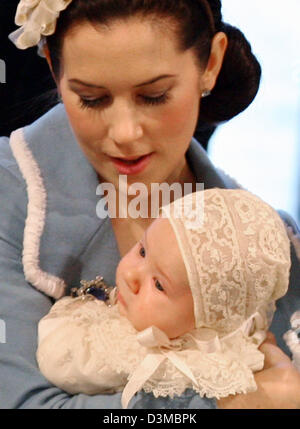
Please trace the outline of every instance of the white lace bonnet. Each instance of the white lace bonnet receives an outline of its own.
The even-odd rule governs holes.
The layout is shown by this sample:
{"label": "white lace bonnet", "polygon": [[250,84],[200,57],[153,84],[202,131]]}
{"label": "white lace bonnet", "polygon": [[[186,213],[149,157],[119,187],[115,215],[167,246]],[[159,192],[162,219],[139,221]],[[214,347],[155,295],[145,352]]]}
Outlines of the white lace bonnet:
{"label": "white lace bonnet", "polygon": [[176,235],[187,273],[194,301],[194,309],[196,328],[209,328],[215,330],[221,337],[237,329],[252,315],[267,304],[273,302],[283,296],[287,291],[289,282],[290,260],[290,243],[283,222],[276,211],[257,197],[244,190],[228,190],[215,188],[190,194],[161,209],[163,216],[168,218]]}

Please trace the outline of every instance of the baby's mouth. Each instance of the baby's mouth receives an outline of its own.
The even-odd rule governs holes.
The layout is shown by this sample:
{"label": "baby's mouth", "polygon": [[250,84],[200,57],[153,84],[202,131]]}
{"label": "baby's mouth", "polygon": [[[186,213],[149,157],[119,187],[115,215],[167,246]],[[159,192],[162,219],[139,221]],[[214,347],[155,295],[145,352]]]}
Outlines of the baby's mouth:
{"label": "baby's mouth", "polygon": [[119,291],[117,291],[117,296],[116,294],[117,301],[121,303],[122,306],[127,307],[126,303],[123,297]]}

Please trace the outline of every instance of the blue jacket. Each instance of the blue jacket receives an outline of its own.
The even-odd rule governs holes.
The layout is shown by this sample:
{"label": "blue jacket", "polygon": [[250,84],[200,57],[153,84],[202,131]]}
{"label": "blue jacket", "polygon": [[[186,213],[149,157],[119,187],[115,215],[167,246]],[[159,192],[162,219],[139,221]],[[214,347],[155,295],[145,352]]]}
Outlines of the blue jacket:
{"label": "blue jacket", "polygon": [[[54,301],[79,283],[80,279],[92,279],[100,274],[112,285],[115,280],[115,272],[120,256],[109,218],[101,219],[96,215],[96,207],[100,197],[95,193],[99,184],[97,174],[82,153],[70,128],[63,105],[58,105],[31,125],[12,133],[10,140],[5,137],[0,139],[0,359],[0,408],[71,408],[75,409],[98,408],[121,408],[120,394],[87,396],[83,394],[71,396],[53,386],[38,372],[35,356],[37,345],[37,323],[49,310]],[[281,214],[292,230],[291,237],[294,243],[291,247],[293,263],[289,293],[279,301],[272,327],[280,346],[286,350],[281,337],[289,328],[289,319],[292,313],[300,308],[300,265],[294,249],[299,249],[298,230],[292,219],[286,213]],[[186,156],[198,182],[205,184],[205,188],[218,187],[237,187],[234,181],[213,167],[204,151],[196,140],[192,140]],[[131,403],[132,408],[216,408],[216,401],[203,399],[188,390],[182,397],[170,400],[139,393]]]}

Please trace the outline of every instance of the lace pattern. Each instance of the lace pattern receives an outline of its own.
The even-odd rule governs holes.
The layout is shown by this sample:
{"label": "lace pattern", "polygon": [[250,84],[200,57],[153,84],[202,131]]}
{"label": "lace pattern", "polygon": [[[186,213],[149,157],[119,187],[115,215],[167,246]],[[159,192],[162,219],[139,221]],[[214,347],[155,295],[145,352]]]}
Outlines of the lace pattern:
{"label": "lace pattern", "polygon": [[[219,398],[231,394],[248,392],[256,389],[252,371],[263,368],[263,356],[252,339],[239,332],[222,343],[222,349],[212,353],[205,353],[197,348],[197,330],[193,331],[193,335],[186,335],[177,340],[171,340],[171,348],[159,347],[149,348],[142,346],[138,340],[138,333],[126,319],[120,315],[117,306],[108,307],[102,302],[94,299],[88,300],[66,297],[55,304],[49,314],[39,322],[39,347],[37,353],[37,358],[41,371],[53,383],[72,394],[80,392],[92,394],[122,390],[146,357],[150,355],[157,355],[165,357],[157,369],[142,387],[147,392],[152,392],[156,397],[181,395],[187,388],[192,388],[202,396]],[[196,384],[178,369],[168,357],[170,350],[191,370],[197,382]]]}
{"label": "lace pattern", "polygon": [[[183,199],[175,201],[168,210],[162,209],[168,218],[174,230],[186,268],[194,300],[194,309],[197,327],[206,327],[214,329],[222,335],[233,331],[258,308],[264,303],[277,299],[285,294],[288,287],[290,264],[290,243],[283,223],[278,214],[268,205],[247,191],[239,190],[210,189],[204,192],[204,206],[202,227],[198,223],[196,228],[191,227],[191,219],[195,218],[198,211],[202,211],[193,193]],[[178,217],[177,213],[181,211],[186,201],[190,212],[188,217]]]}

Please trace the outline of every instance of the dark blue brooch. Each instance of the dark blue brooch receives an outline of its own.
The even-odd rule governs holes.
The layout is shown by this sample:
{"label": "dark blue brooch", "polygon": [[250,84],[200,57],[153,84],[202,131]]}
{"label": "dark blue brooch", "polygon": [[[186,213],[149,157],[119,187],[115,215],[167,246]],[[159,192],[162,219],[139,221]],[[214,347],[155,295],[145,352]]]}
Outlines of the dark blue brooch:
{"label": "dark blue brooch", "polygon": [[80,282],[81,286],[80,288],[71,288],[71,297],[75,298],[76,297],[81,297],[84,299],[89,297],[93,297],[99,300],[101,300],[107,303],[109,302],[111,292],[113,291],[114,287],[107,285],[102,277],[98,276],[93,281],[87,281],[83,280]]}

